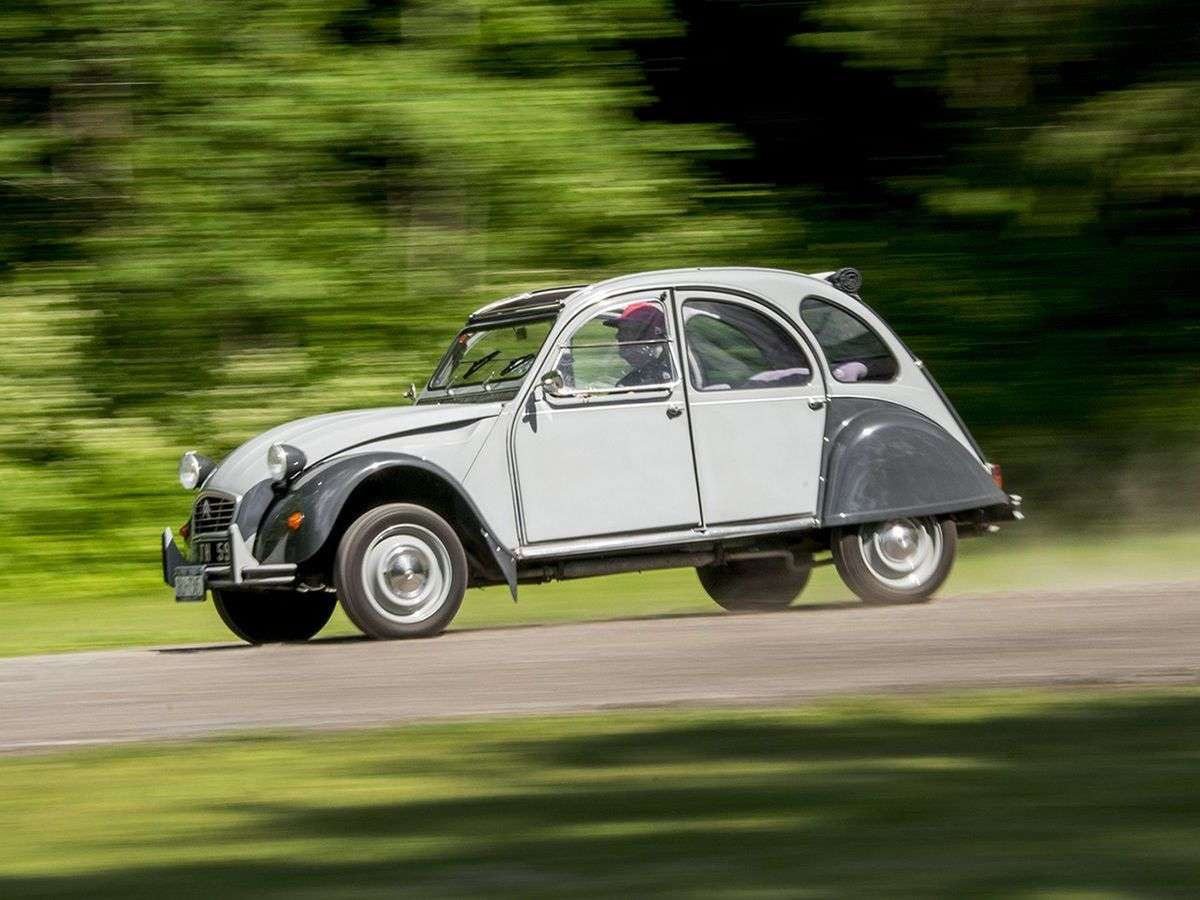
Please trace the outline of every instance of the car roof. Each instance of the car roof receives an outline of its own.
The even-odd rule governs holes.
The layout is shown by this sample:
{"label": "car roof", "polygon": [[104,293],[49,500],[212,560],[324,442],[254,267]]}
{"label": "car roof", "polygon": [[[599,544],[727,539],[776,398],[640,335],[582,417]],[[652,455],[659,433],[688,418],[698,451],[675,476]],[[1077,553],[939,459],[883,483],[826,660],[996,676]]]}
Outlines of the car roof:
{"label": "car roof", "polygon": [[788,270],[753,267],[692,267],[649,271],[624,275],[590,284],[540,289],[496,301],[472,313],[468,320],[473,324],[495,320],[555,313],[567,308],[575,309],[591,302],[601,295],[688,286],[741,290],[779,301],[794,293],[819,293],[829,296],[831,292],[845,305],[855,312],[867,312],[865,305],[856,297],[841,291],[825,279],[830,273],[806,274]]}

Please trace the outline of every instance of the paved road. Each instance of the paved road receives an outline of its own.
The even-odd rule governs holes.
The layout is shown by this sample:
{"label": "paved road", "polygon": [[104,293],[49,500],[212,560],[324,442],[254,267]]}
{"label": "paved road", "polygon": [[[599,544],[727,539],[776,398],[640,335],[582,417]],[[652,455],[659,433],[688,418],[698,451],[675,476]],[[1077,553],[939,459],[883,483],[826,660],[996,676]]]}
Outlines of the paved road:
{"label": "paved road", "polygon": [[435,640],[387,643],[347,640],[255,648],[232,644],[69,654],[0,660],[0,752],[118,741],[180,737],[266,727],[345,727],[450,717],[539,714],[647,705],[789,703],[829,694],[1064,683],[1200,683],[1200,583],[1100,590],[943,599],[926,606],[883,608],[837,605],[754,615],[717,615],[449,633]]}

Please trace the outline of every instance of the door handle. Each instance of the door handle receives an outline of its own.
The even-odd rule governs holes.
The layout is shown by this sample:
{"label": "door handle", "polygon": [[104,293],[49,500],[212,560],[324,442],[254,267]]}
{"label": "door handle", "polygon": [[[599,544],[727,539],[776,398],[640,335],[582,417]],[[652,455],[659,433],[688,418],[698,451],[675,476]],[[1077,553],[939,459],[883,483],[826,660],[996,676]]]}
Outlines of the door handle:
{"label": "door handle", "polygon": [[666,406],[666,414],[668,418],[674,419],[682,415],[684,410],[682,403],[672,402]]}
{"label": "door handle", "polygon": [[825,406],[826,401],[825,398],[819,397],[810,397],[807,402],[810,409],[814,410],[818,410]]}

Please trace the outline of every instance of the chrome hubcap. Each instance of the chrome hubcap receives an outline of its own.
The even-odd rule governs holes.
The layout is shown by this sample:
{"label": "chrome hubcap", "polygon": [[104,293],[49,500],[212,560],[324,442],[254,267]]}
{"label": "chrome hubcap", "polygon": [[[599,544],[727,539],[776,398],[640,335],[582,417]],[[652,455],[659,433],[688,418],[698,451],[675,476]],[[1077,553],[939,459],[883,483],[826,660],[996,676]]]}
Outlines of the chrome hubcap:
{"label": "chrome hubcap", "polygon": [[892,587],[901,588],[914,588],[922,586],[934,575],[942,556],[941,531],[935,519],[927,518],[917,519],[906,518],[865,525],[859,531],[859,543],[863,560],[876,578]]}
{"label": "chrome hubcap", "polygon": [[918,559],[920,550],[919,531],[907,522],[897,520],[881,531],[876,532],[873,538],[876,550],[888,565],[896,569],[910,570]]}
{"label": "chrome hubcap", "polygon": [[449,596],[451,566],[449,554],[441,540],[429,530],[417,525],[405,524],[388,528],[375,537],[364,555],[361,573],[369,602],[386,618],[399,623],[409,624],[424,621],[439,610]]}

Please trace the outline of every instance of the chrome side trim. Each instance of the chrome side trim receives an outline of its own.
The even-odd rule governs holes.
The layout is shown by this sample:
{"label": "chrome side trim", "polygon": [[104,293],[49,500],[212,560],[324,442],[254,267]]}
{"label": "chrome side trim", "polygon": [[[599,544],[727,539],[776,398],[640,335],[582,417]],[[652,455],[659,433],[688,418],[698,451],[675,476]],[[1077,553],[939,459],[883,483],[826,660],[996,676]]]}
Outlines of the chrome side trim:
{"label": "chrome side trim", "polygon": [[[554,394],[543,392],[547,403],[552,406],[585,405],[594,397],[615,397],[633,394],[638,395],[662,393],[665,397],[671,394],[682,384],[679,378],[672,381],[653,384],[624,387],[585,389],[581,390],[567,389],[562,392]],[[667,343],[662,341],[642,343]]]}
{"label": "chrome side trim", "polygon": [[617,551],[645,549],[682,544],[701,543],[750,536],[808,530],[819,528],[819,520],[813,515],[748,524],[717,526],[701,529],[691,529],[556,541],[523,546],[514,555],[520,561],[601,554]]}

